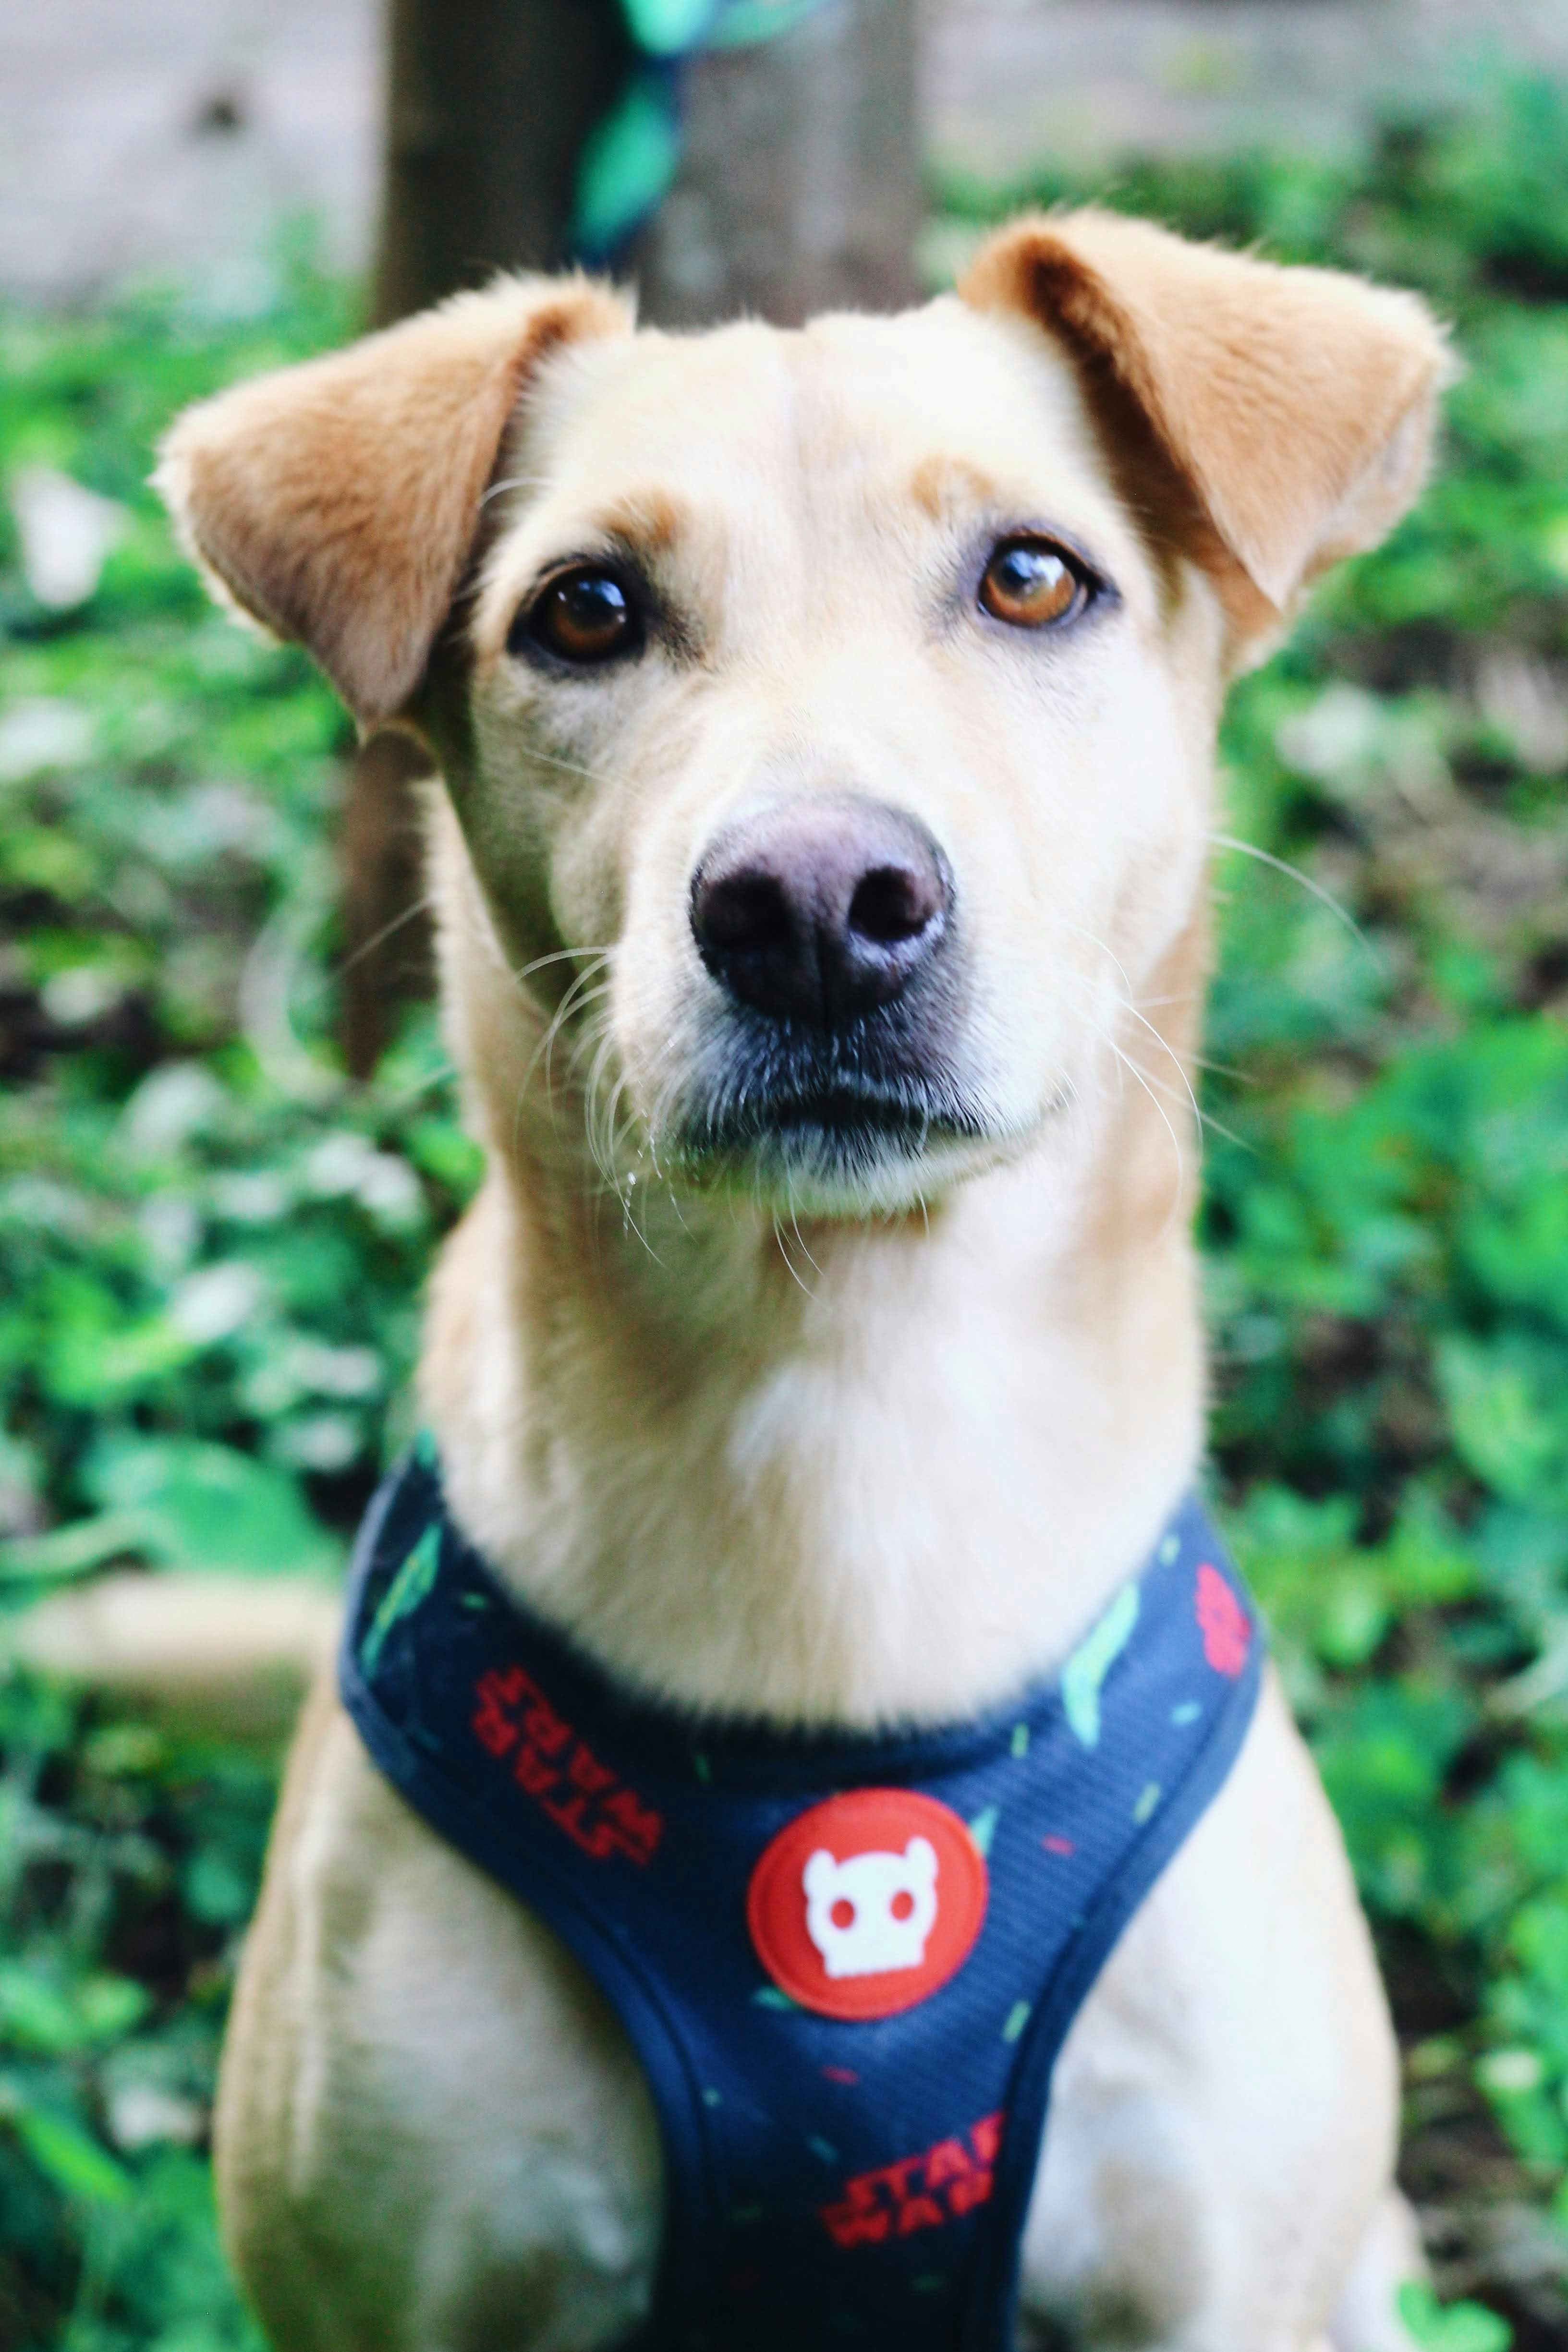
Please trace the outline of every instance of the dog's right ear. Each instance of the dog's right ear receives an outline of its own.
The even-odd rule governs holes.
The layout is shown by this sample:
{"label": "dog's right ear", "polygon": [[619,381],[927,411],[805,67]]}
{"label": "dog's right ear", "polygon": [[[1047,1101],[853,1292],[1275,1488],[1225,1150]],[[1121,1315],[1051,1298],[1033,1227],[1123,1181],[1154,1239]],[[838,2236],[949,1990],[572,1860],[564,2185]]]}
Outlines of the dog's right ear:
{"label": "dog's right ear", "polygon": [[630,310],[611,290],[583,279],[505,278],[330,355],[240,385],[187,411],[168,434],[154,478],[191,551],[219,589],[273,634],[306,646],[364,724],[395,718],[412,698],[470,560],[485,491],[530,373],[567,342],[629,332]]}

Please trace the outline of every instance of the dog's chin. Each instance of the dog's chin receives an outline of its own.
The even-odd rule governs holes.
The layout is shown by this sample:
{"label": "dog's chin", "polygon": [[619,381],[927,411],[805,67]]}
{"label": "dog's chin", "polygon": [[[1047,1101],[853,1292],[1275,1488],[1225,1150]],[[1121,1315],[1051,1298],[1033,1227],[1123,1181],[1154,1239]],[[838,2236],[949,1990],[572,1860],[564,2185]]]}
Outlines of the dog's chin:
{"label": "dog's chin", "polygon": [[833,1085],[818,1092],[716,1089],[708,1099],[689,1108],[678,1128],[676,1157],[685,1176],[701,1189],[735,1191],[779,1216],[821,1220],[901,1213],[929,1202],[1006,1154],[1011,1139],[952,1087],[906,1080],[895,1085]]}

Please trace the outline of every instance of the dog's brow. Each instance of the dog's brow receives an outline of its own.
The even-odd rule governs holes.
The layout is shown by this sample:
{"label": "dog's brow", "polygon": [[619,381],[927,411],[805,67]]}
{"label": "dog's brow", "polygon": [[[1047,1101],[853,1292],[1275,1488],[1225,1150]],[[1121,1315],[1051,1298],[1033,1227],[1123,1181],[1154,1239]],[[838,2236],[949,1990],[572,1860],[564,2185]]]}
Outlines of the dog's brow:
{"label": "dog's brow", "polygon": [[660,486],[625,491],[610,504],[595,511],[593,528],[608,541],[618,542],[647,556],[665,553],[689,527],[689,516],[684,503]]}
{"label": "dog's brow", "polygon": [[910,498],[934,521],[942,521],[955,507],[996,509],[1006,503],[1002,486],[973,462],[947,452],[927,456],[916,466],[910,478]]}

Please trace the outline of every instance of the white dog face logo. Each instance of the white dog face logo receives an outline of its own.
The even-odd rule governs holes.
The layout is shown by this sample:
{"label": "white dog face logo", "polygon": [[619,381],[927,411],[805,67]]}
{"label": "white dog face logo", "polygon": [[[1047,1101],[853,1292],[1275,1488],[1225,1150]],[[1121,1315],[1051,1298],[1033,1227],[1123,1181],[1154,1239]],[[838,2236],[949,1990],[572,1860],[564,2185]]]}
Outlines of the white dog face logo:
{"label": "white dog face logo", "polygon": [[812,1852],[803,1872],[808,1932],[832,1979],[920,1968],[923,1961],[926,1941],[937,1916],[937,1853],[929,1840],[918,1834],[910,1839],[902,1853],[870,1850],[838,1863],[826,1848]]}

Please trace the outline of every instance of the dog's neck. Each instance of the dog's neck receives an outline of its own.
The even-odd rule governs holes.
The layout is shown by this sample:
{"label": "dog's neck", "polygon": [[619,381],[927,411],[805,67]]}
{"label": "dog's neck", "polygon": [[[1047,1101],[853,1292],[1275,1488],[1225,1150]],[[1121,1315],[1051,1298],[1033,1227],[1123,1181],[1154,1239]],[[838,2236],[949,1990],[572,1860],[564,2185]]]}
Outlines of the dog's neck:
{"label": "dog's neck", "polygon": [[[656,1188],[630,1215],[523,1114],[444,1256],[434,1288],[423,1388],[458,1519],[514,1591],[624,1678],[691,1709],[846,1725],[951,1717],[1003,1697],[1055,1664],[1150,1547],[1193,1471],[1200,1442],[1203,1378],[1189,1223],[1193,1143],[1171,1095],[1173,1059],[1151,1092],[1115,1081],[1068,1150],[1054,1137],[1025,1161],[968,1181],[926,1215],[794,1231],[730,1198],[676,1198]],[[1186,1059],[1203,947],[1196,922],[1149,992],[1166,1001],[1173,1054]]]}

